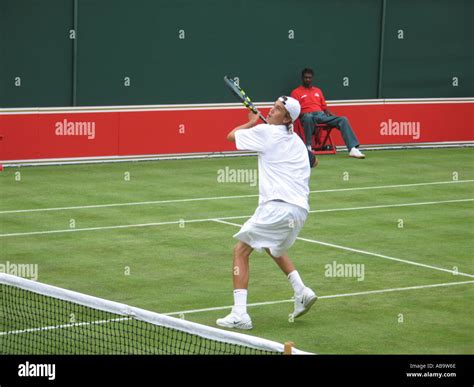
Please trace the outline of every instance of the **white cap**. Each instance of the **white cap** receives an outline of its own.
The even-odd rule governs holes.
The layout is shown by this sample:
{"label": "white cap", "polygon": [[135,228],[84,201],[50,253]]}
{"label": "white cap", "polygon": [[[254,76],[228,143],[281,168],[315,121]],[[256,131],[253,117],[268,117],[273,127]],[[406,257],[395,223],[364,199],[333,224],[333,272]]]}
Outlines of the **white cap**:
{"label": "white cap", "polygon": [[290,116],[293,122],[294,121],[299,117],[301,111],[301,107],[298,101],[295,99],[291,97],[286,96],[282,96],[277,99],[284,104],[286,109],[290,115]]}

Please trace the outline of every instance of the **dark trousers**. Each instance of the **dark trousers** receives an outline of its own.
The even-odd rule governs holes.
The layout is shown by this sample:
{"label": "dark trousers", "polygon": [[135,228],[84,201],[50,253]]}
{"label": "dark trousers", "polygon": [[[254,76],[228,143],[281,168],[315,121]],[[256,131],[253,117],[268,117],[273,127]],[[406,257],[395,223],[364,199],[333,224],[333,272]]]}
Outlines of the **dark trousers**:
{"label": "dark trousers", "polygon": [[351,127],[347,118],[346,117],[330,116],[321,111],[316,111],[318,112],[314,112],[303,114],[301,118],[301,122],[303,126],[305,134],[306,141],[306,145],[311,145],[311,141],[312,135],[314,131],[316,123],[327,124],[331,125],[339,129],[342,135],[344,141],[349,151],[354,147],[360,146],[358,140]]}

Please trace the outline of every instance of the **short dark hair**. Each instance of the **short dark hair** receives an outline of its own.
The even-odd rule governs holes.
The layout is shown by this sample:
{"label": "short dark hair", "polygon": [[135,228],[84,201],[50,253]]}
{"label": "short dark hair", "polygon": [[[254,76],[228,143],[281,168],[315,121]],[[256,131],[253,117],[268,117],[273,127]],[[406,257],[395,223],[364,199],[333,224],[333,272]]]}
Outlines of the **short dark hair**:
{"label": "short dark hair", "polygon": [[301,75],[303,78],[306,73],[311,73],[309,74],[314,75],[314,73],[312,69],[310,68],[304,68],[302,71]]}

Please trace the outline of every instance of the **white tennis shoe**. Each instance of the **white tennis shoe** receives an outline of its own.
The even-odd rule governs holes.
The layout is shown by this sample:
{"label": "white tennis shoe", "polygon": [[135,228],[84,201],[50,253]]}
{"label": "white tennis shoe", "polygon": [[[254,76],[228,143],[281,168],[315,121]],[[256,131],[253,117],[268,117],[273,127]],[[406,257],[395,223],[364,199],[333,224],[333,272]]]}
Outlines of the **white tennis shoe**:
{"label": "white tennis shoe", "polygon": [[295,296],[293,318],[297,318],[307,313],[312,306],[317,300],[317,295],[309,288],[306,286],[300,296]]}
{"label": "white tennis shoe", "polygon": [[364,159],[366,156],[362,153],[360,152],[358,148],[354,147],[350,150],[349,157],[352,157],[360,159]]}
{"label": "white tennis shoe", "polygon": [[233,312],[223,318],[217,319],[216,324],[221,327],[233,329],[250,330],[253,328],[252,322],[250,317],[247,313],[240,316]]}

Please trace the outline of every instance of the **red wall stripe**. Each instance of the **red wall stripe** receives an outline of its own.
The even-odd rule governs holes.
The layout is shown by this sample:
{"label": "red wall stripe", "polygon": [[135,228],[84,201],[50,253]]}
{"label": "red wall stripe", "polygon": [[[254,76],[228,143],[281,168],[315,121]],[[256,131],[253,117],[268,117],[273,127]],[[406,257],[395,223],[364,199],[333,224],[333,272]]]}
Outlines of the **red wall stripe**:
{"label": "red wall stripe", "polygon": [[[246,121],[247,113],[244,109],[217,108],[210,110],[175,110],[94,112],[88,113],[61,112],[34,114],[0,114],[0,136],[4,136],[0,144],[0,161],[15,160],[78,157],[115,156],[128,156],[132,155],[235,151],[234,144],[225,141],[228,131]],[[418,104],[381,104],[350,106],[332,106],[331,111],[336,114],[348,117],[362,145],[427,142],[474,141],[474,103],[420,103]],[[57,125],[65,120],[69,123],[95,123],[95,138],[88,139],[87,135],[57,135]],[[420,127],[420,137],[415,139],[413,135],[381,135],[381,124],[390,120],[394,123],[413,123]],[[337,145],[344,145],[340,136],[337,132],[335,136]],[[261,109],[265,114],[269,109]]]}

